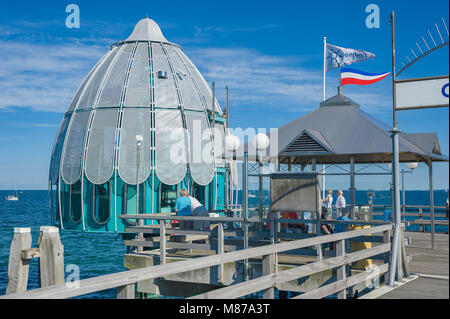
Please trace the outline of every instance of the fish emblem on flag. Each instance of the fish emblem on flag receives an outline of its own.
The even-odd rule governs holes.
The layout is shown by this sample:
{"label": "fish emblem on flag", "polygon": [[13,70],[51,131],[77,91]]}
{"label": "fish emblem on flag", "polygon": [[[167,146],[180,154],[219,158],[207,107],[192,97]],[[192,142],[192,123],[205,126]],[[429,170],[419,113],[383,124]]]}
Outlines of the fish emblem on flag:
{"label": "fish emblem on flag", "polygon": [[375,54],[366,51],[351,49],[335,46],[330,44],[326,44],[326,63],[327,67],[326,70],[329,71],[335,68],[342,66],[367,60],[371,58],[375,58]]}

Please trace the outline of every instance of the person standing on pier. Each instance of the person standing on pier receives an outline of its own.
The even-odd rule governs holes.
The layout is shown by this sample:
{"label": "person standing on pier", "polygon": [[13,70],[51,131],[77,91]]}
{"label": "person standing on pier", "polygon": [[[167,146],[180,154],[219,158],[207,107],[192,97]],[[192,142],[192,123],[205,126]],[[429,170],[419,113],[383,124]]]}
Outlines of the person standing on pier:
{"label": "person standing on pier", "polygon": [[333,192],[330,188],[330,190],[328,190],[327,196],[321,201],[325,204],[328,214],[331,214],[332,210],[333,196]]}
{"label": "person standing on pier", "polygon": [[[191,207],[191,200],[189,196],[189,194],[186,189],[181,189],[180,192],[180,197],[177,198],[175,202],[175,207],[174,209],[178,217],[179,216],[192,216]],[[180,229],[187,229],[192,228],[192,222],[190,221],[181,221],[179,222],[180,226]]]}
{"label": "person standing on pier", "polygon": [[342,190],[338,190],[337,195],[338,196],[336,202],[337,218],[341,217],[343,214],[343,210],[344,210],[346,206],[346,202],[344,197],[343,196],[343,192]]}

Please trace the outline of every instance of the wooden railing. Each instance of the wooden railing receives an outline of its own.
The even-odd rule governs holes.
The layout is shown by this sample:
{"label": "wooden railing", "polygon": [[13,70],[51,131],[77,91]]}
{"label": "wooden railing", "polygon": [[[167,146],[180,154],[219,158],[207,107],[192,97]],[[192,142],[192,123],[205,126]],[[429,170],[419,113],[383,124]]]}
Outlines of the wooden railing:
{"label": "wooden railing", "polygon": [[[347,277],[346,266],[351,263],[364,259],[384,254],[383,263],[377,266],[376,276],[388,272],[389,253],[391,248],[389,233],[392,229],[392,224],[378,226],[339,233],[272,244],[229,252],[220,252],[214,255],[182,261],[167,263],[162,259],[160,265],[142,268],[81,280],[77,283],[55,285],[19,293],[2,296],[0,298],[70,298],[113,288],[118,288],[117,298],[135,298],[135,286],[138,282],[200,269],[209,267],[222,266],[226,263],[253,258],[262,258],[263,276],[254,279],[196,296],[193,298],[238,298],[262,290],[264,298],[274,298],[274,286],[280,283],[304,277],[319,272],[337,268],[337,278],[334,282],[299,296],[299,298],[321,298],[338,292],[338,298],[346,298],[346,289],[373,277],[373,272],[367,271]],[[276,254],[311,247],[319,247],[330,243],[336,243],[336,256],[325,258],[321,257],[319,261],[300,266],[284,271],[277,272]],[[346,240],[372,241],[376,243],[374,247],[348,253]],[[165,243],[165,219],[172,218],[165,216],[152,216],[160,220],[161,244]],[[235,220],[235,218],[222,218],[217,231],[219,246],[224,234],[221,223]],[[219,221],[217,219],[204,217],[189,217],[193,220]],[[380,237],[373,234],[381,234],[381,242],[374,239]],[[126,215],[130,218],[137,218],[130,215]]]}

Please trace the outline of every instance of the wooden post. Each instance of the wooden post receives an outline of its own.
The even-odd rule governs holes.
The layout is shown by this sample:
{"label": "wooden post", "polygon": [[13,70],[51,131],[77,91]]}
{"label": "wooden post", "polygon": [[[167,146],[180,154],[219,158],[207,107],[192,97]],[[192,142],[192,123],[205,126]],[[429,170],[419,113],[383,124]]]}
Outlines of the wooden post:
{"label": "wooden post", "polygon": [[117,299],[135,299],[135,284],[131,284],[123,286],[117,288]]}
{"label": "wooden post", "polygon": [[[383,232],[383,244],[390,243],[391,236],[390,235],[390,231],[388,230]],[[390,261],[390,254],[391,253],[387,252],[384,255],[384,263],[388,264]],[[386,282],[386,275],[389,273],[387,273],[383,275],[384,279],[384,282]],[[392,250],[392,247],[391,248]]]}
{"label": "wooden post", "polygon": [[[222,254],[225,252],[224,249],[224,233],[223,224],[221,223],[218,224],[218,229],[217,254]],[[218,274],[217,276],[218,282],[223,282],[223,264],[219,264],[217,268]]]}
{"label": "wooden post", "polygon": [[[384,231],[383,234],[383,244],[390,243],[390,231]],[[390,259],[390,255],[389,252],[386,252],[384,257],[384,261],[385,263],[389,263]]]}
{"label": "wooden post", "polygon": [[8,267],[8,284],[6,290],[6,294],[16,293],[20,292],[24,292],[27,290],[29,267],[29,259],[22,259],[21,254],[22,250],[30,249],[32,240],[31,235],[31,228],[14,228],[14,235],[11,243],[10,250],[9,262]]}
{"label": "wooden post", "polygon": [[[262,257],[262,276],[268,275],[274,273],[275,269],[275,258],[274,254],[270,254]],[[263,290],[263,299],[274,299],[274,288],[272,287],[267,289]]]}
{"label": "wooden post", "polygon": [[41,287],[45,287],[64,283],[64,277],[65,273],[64,268],[64,248],[60,240],[58,228],[50,226],[41,226],[39,240],[39,252],[40,250],[39,267],[40,283]]}
{"label": "wooden post", "polygon": [[160,264],[165,264],[166,262],[166,237],[165,220],[160,220]]}
{"label": "wooden post", "polygon": [[322,245],[320,244],[316,246],[317,250],[317,261],[321,261],[323,258],[323,252]]}
{"label": "wooden post", "polygon": [[[345,240],[341,240],[337,242],[336,252],[337,256],[346,254],[345,253]],[[346,278],[346,272],[345,270],[346,266],[345,264],[337,268],[337,281],[342,280]],[[338,292],[338,299],[346,299],[346,291],[345,289],[343,290]]]}

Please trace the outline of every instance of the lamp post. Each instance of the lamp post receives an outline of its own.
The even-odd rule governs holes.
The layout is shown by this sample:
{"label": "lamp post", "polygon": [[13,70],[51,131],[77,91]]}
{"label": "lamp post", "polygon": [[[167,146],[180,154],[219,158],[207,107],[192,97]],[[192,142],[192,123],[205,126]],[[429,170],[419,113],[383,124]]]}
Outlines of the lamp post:
{"label": "lamp post", "polygon": [[[257,152],[257,160],[259,164],[259,218],[262,219],[263,217],[263,175],[262,177],[263,171],[263,166],[262,153],[266,150],[270,143],[270,141],[267,135],[263,133],[258,133],[255,137],[253,141],[253,144]],[[260,231],[262,226],[260,222]]]}
{"label": "lamp post", "polygon": [[[139,200],[140,202],[139,193],[139,176],[140,156],[140,150],[143,137],[142,135],[136,135],[137,153],[137,159],[136,180],[136,214],[139,214]],[[137,222],[137,226],[143,226],[143,220],[138,218]],[[142,232],[141,231],[138,235],[139,240],[144,238],[144,236]],[[138,246],[138,252],[142,252],[143,251],[143,247],[142,246]]]}
{"label": "lamp post", "polygon": [[[227,134],[225,137],[225,158],[229,157],[228,156],[228,153],[230,153],[234,154],[239,147],[240,143],[239,139],[234,135],[228,134],[228,130],[227,129]],[[233,157],[232,155],[231,160],[233,160],[234,156]],[[229,183],[228,179],[227,181],[227,185]]]}

